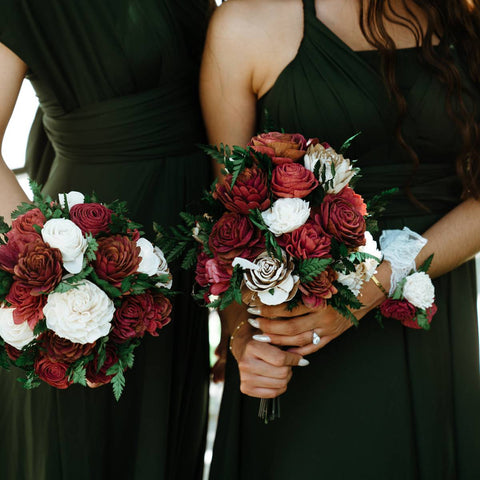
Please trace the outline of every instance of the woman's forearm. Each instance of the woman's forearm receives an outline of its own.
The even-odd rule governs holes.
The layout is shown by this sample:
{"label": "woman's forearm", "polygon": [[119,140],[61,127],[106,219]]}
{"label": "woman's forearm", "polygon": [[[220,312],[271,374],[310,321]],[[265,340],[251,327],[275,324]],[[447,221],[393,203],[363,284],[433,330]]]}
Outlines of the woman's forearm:
{"label": "woman's forearm", "polygon": [[19,184],[14,174],[6,165],[0,155],[0,216],[4,217],[5,221],[10,222],[10,214],[20,203],[28,201],[28,198]]}

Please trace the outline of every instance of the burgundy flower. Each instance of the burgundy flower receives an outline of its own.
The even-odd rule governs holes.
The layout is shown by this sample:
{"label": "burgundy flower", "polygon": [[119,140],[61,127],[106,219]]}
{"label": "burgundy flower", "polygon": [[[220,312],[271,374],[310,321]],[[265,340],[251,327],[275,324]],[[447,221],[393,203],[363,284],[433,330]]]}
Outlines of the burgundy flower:
{"label": "burgundy flower", "polygon": [[278,240],[279,244],[284,247],[289,254],[295,258],[299,259],[316,258],[327,258],[331,257],[330,253],[331,241],[330,237],[319,224],[310,220],[302,226],[290,233],[282,235]]}
{"label": "burgundy flower", "polygon": [[31,329],[33,330],[37,323],[44,318],[43,309],[47,301],[47,295],[32,295],[32,288],[23,284],[16,280],[12,285],[6,299],[15,309],[13,312],[14,323],[20,324],[26,321]]}
{"label": "burgundy flower", "polygon": [[66,389],[73,383],[68,380],[67,373],[69,367],[66,363],[58,362],[52,360],[46,356],[40,356],[36,361],[34,367],[35,371],[41,380],[58,389]]}
{"label": "burgundy flower", "polygon": [[153,336],[158,336],[158,331],[165,326],[171,321],[170,315],[172,311],[172,305],[169,299],[161,293],[157,292],[153,295],[155,303],[156,315],[154,320],[150,324],[147,328],[147,331]]}
{"label": "burgundy flower", "polygon": [[196,282],[202,287],[207,287],[209,284],[209,278],[207,275],[206,267],[206,263],[210,258],[203,250],[198,254],[197,259],[195,277]]}
{"label": "burgundy flower", "polygon": [[299,289],[302,293],[302,301],[307,307],[314,308],[322,307],[326,306],[326,301],[338,292],[333,284],[337,276],[335,272],[332,268],[328,267],[310,283],[302,283],[299,285]]}
{"label": "burgundy flower", "polygon": [[[394,300],[388,297],[380,306],[380,311],[382,315],[386,318],[390,318],[401,321],[402,324],[416,324],[416,320],[414,320],[416,314],[416,310],[414,306],[409,302],[405,300]],[[417,327],[411,327],[414,328],[419,328],[417,323]]]}
{"label": "burgundy flower", "polygon": [[36,233],[30,233],[22,234],[15,230],[12,230],[6,234],[8,240],[6,244],[0,246],[0,267],[8,272],[13,273],[15,265],[17,264],[19,255],[24,251],[27,245],[37,241],[42,241],[42,237]]}
{"label": "burgundy flower", "polygon": [[[423,328],[419,326],[416,317],[413,319],[400,320],[403,326],[410,328],[416,329],[420,329]],[[434,303],[431,307],[426,310],[427,319],[429,324],[431,323],[433,317],[436,313],[437,311],[437,307]]]}
{"label": "burgundy flower", "polygon": [[301,159],[305,154],[307,141],[301,134],[287,134],[276,132],[270,132],[253,137],[249,144],[253,149],[255,151],[268,155],[272,160],[274,164],[278,165],[286,163],[292,163]]}
{"label": "burgundy flower", "polygon": [[362,197],[358,194],[351,188],[347,186],[340,193],[345,200],[351,203],[358,212],[363,216],[367,215],[367,207]]}
{"label": "burgundy flower", "polygon": [[38,295],[51,292],[61,281],[62,277],[62,257],[61,253],[58,249],[50,247],[40,239],[36,241],[28,244],[18,258],[18,262],[14,269],[14,279],[20,282],[23,286],[31,288],[31,295]]}
{"label": "burgundy flower", "polygon": [[206,287],[210,285],[209,293],[216,295],[223,293],[229,288],[231,278],[233,271],[231,265],[221,261],[217,258],[210,258],[206,253],[201,252],[197,258],[196,277],[197,283],[202,287]]}
{"label": "burgundy flower", "polygon": [[22,353],[22,351],[12,346],[7,343],[4,344],[4,345],[6,353],[11,360],[15,362],[21,355]]}
{"label": "burgundy flower", "polygon": [[336,239],[348,247],[357,247],[365,244],[365,234],[366,226],[364,217],[361,212],[357,208],[356,197],[352,200],[350,189],[345,188],[338,194],[329,194],[325,196],[320,208],[320,215],[315,215],[315,220],[322,225],[324,229]]}
{"label": "burgundy flower", "polygon": [[114,375],[108,375],[107,372],[112,366],[116,364],[119,360],[115,345],[110,342],[106,344],[106,350],[105,361],[103,365],[97,373],[99,356],[97,354],[94,359],[87,364],[86,372],[87,380],[94,384],[106,384],[110,382],[113,376]]}
{"label": "burgundy flower", "polygon": [[209,238],[209,246],[213,253],[218,256],[222,261],[231,262],[235,257],[240,256],[247,259],[254,259],[264,248],[264,238],[259,229],[255,227],[246,216],[234,213],[225,213],[216,223],[213,228]]}
{"label": "burgundy flower", "polygon": [[107,281],[114,286],[119,288],[123,280],[136,272],[140,263],[140,256],[139,258],[140,249],[134,241],[130,240],[127,236],[119,235],[103,237],[98,240],[98,248],[96,252],[96,259],[93,265],[95,271],[99,278]]}
{"label": "burgundy flower", "polygon": [[231,174],[226,176],[224,182],[217,184],[213,193],[214,198],[219,199],[225,206],[230,211],[247,215],[251,209],[260,209],[262,211],[270,207],[270,202],[266,176],[264,172],[257,167],[245,169],[237,178],[233,188],[231,186],[233,176]]}
{"label": "burgundy flower", "polygon": [[45,350],[46,354],[50,359],[61,363],[70,364],[91,354],[95,347],[95,343],[83,344],[74,343],[66,339],[57,336],[54,332],[49,330],[42,335],[42,345]]}
{"label": "burgundy flower", "polygon": [[112,210],[98,203],[85,203],[74,205],[70,210],[70,218],[82,231],[85,235],[89,233],[95,236],[102,232],[108,233],[112,214]]}
{"label": "burgundy flower", "polygon": [[110,338],[117,343],[122,343],[131,339],[143,337],[145,333],[150,326],[157,318],[157,312],[153,296],[149,293],[128,296],[124,298],[119,308],[115,311]]}
{"label": "burgundy flower", "polygon": [[277,166],[273,171],[271,185],[272,192],[275,196],[283,198],[303,198],[310,194],[318,185],[318,181],[312,172],[306,169],[304,166],[297,163],[288,163]]}
{"label": "burgundy flower", "polygon": [[25,235],[26,234],[37,233],[34,227],[36,225],[43,227],[46,221],[46,218],[43,214],[38,208],[34,208],[16,218],[16,219],[12,221],[12,229],[19,234]]}

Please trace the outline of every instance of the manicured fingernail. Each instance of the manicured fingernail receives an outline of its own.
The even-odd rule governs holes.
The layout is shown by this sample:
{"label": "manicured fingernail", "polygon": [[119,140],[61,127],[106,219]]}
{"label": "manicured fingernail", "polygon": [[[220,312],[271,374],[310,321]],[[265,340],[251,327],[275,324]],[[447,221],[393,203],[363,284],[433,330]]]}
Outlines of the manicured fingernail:
{"label": "manicured fingernail", "polygon": [[253,315],[259,315],[261,314],[261,310],[259,308],[253,307],[251,307],[247,309],[247,312]]}
{"label": "manicured fingernail", "polygon": [[302,358],[301,358],[298,363],[298,366],[302,367],[307,366],[311,363],[306,359]]}
{"label": "manicured fingernail", "polygon": [[257,341],[265,343],[269,343],[271,342],[271,338],[269,336],[265,335],[254,335],[252,338]]}
{"label": "manicured fingernail", "polygon": [[253,318],[249,318],[248,321],[251,326],[258,329],[260,328],[260,325],[258,320]]}

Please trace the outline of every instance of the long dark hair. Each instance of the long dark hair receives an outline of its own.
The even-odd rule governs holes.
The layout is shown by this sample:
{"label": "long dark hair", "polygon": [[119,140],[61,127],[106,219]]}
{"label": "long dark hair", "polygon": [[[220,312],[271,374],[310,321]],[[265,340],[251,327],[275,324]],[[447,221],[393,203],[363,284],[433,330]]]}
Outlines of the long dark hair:
{"label": "long dark hair", "polygon": [[[392,0],[360,0],[360,26],[367,41],[380,52],[384,77],[390,93],[397,103],[399,113],[396,134],[401,145],[407,150],[414,161],[414,165],[418,167],[419,159],[416,153],[404,140],[401,130],[402,123],[407,113],[407,103],[395,80],[395,44],[385,28],[385,20],[408,28],[415,36],[422,60],[432,69],[447,88],[447,109],[450,116],[455,122],[463,140],[463,147],[456,161],[457,171],[464,187],[463,196],[480,199],[480,126],[476,120],[476,112],[465,105],[465,95],[469,95],[451,49],[452,44],[459,57],[469,61],[465,62],[467,74],[476,90],[480,92],[480,0],[413,0],[413,3],[423,11],[427,20],[426,30],[422,29],[420,21],[406,0],[400,0],[402,9],[407,15],[402,14],[395,7]],[[439,37],[441,41],[439,47],[433,47],[434,37]]]}

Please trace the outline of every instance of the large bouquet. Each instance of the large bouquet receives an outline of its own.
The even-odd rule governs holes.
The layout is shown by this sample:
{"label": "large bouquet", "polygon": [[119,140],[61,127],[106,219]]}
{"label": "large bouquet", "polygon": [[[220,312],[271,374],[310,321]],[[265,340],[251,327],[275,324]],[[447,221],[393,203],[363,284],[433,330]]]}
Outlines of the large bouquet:
{"label": "large bouquet", "polygon": [[[369,211],[382,205],[383,194],[372,200],[368,207],[362,198],[352,187],[359,170],[343,154],[355,137],[347,141],[337,153],[328,143],[321,143],[316,139],[308,140],[301,135],[272,132],[253,137],[246,149],[236,147],[206,148],[207,152],[225,165],[225,180],[215,184],[206,196],[207,211],[200,215],[182,214],[186,223],[164,236],[162,248],[169,253],[168,261],[183,254],[185,268],[196,266],[197,298],[204,300],[209,307],[223,309],[233,301],[242,302],[249,306],[286,304],[286,308],[292,309],[301,302],[310,307],[332,306],[356,324],[357,320],[350,310],[362,307],[357,297],[363,283],[369,280],[376,270],[381,254],[367,228],[375,229],[375,221]],[[192,233],[199,246],[192,243]]]}
{"label": "large bouquet", "polygon": [[128,219],[125,204],[117,200],[109,205],[100,204],[95,196],[86,197],[78,191],[60,195],[58,201],[42,197],[39,186],[32,184],[35,202],[22,204],[12,215],[12,227],[0,220],[0,365],[8,369],[12,364],[24,370],[25,376],[19,379],[26,389],[36,387],[43,381],[56,388],[64,389],[75,383],[94,386],[112,383],[114,394],[118,401],[125,384],[124,370],[133,366],[134,351],[145,334],[158,335],[158,331],[170,321],[171,304],[168,298],[171,278],[167,263],[160,249],[141,236],[140,227]]}

